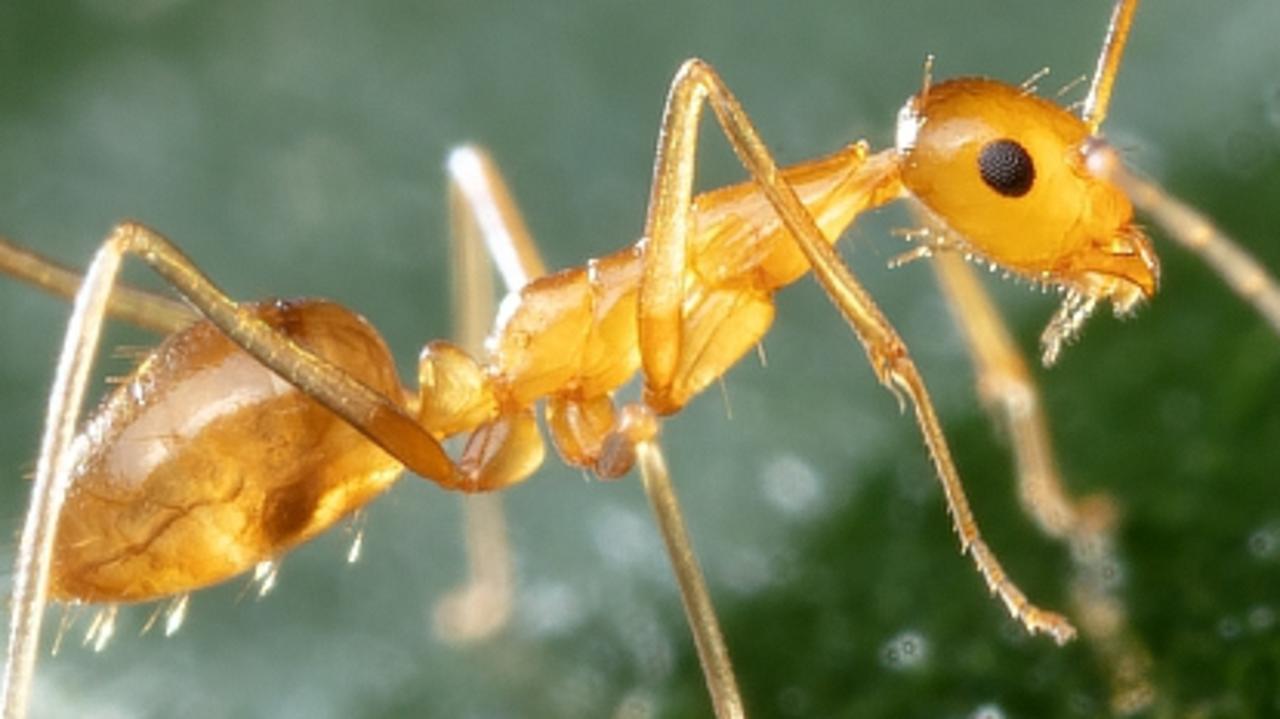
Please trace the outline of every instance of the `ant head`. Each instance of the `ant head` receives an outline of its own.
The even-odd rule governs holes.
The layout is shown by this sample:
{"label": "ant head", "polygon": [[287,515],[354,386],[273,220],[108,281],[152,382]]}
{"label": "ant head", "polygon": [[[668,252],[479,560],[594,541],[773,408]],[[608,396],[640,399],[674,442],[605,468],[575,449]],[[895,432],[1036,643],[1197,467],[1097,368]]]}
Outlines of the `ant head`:
{"label": "ant head", "polygon": [[[903,184],[938,222],[953,232],[962,249],[1032,280],[1063,288],[1078,307],[1087,302],[1089,309],[1100,300],[1109,299],[1119,314],[1156,292],[1159,265],[1147,238],[1132,222],[1133,208],[1127,196],[1109,180],[1098,158],[1114,158],[1084,122],[1057,105],[1016,87],[985,79],[961,78],[929,86],[908,101],[898,115],[897,142]],[[1045,338],[1057,344],[1073,335],[1084,315],[1059,331],[1062,336]]]}

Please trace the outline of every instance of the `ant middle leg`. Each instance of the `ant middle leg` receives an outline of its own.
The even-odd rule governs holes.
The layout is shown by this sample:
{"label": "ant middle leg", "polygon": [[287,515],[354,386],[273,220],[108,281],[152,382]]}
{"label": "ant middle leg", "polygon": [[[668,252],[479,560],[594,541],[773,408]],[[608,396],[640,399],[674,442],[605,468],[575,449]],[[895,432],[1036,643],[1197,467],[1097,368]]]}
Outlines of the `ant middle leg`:
{"label": "ant middle leg", "polygon": [[[909,398],[940,481],[963,551],[970,554],[992,592],[998,595],[1012,615],[1033,633],[1045,631],[1061,643],[1074,637],[1074,628],[1063,616],[1034,606],[1006,574],[996,557],[982,540],[927,390],[901,338],[822,233],[815,220],[782,175],[742,107],[713,69],[701,60],[689,60],[681,67],[670,90],[663,122],[646,229],[645,269],[640,290],[640,337],[647,396],[664,397],[672,383],[684,343],[681,333],[685,247],[689,236],[699,120],[704,103],[709,102],[732,147],[807,259],[817,280],[862,343],[877,377],[888,388]],[[868,197],[893,193],[899,181],[895,173],[873,179],[881,185],[867,190]]]}

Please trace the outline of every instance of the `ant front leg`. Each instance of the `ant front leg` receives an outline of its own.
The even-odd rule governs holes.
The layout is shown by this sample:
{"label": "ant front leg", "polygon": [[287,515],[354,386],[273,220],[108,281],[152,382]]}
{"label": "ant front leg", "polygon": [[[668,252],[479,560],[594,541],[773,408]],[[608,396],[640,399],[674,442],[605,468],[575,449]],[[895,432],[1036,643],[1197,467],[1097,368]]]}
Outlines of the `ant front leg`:
{"label": "ant front leg", "polygon": [[1025,510],[1045,533],[1068,544],[1075,570],[1071,590],[1073,608],[1085,638],[1110,672],[1112,710],[1118,715],[1129,715],[1147,708],[1156,698],[1150,678],[1151,654],[1131,629],[1115,576],[1118,570],[1114,534],[1115,510],[1106,496],[1093,496],[1077,501],[1067,491],[1056,463],[1047,421],[1034,380],[995,305],[965,260],[954,252],[936,253],[933,265],[956,322],[961,326],[973,364],[978,395],[994,422],[1006,431],[1014,456],[1019,497]]}
{"label": "ant front leg", "polygon": [[999,596],[1012,615],[1033,633],[1045,631],[1061,643],[1073,638],[1075,630],[1063,616],[1032,605],[1007,575],[980,535],[927,390],[901,338],[832,247],[781,172],[738,101],[710,66],[697,59],[686,62],[677,74],[667,101],[646,229],[645,270],[640,291],[640,340],[648,394],[661,396],[670,383],[682,349],[680,329],[685,247],[690,230],[692,189],[699,118],[704,103],[708,100],[730,144],[809,262],[819,283],[862,343],[877,377],[886,387],[909,398],[942,486],[963,550],[971,555],[992,592]]}
{"label": "ant front leg", "polygon": [[[534,278],[545,275],[545,266],[497,166],[483,149],[464,145],[453,150],[448,158],[450,227],[450,253],[453,259],[453,308],[455,341],[474,358],[480,356],[495,314],[492,272],[497,269],[508,293],[517,291]],[[468,566],[468,578],[436,603],[433,623],[438,635],[457,642],[480,641],[504,628],[511,615],[514,590],[513,565],[501,495],[495,493],[462,497]]]}
{"label": "ant front leg", "polygon": [[979,398],[996,423],[1007,429],[1015,460],[1019,498],[1025,511],[1047,535],[1059,540],[1070,540],[1074,534],[1110,531],[1113,513],[1106,498],[1090,503],[1076,503],[1064,486],[1056,464],[1046,421],[1038,392],[1029,370],[992,301],[964,260],[952,251],[935,253],[933,266],[955,320],[962,330],[973,364]]}

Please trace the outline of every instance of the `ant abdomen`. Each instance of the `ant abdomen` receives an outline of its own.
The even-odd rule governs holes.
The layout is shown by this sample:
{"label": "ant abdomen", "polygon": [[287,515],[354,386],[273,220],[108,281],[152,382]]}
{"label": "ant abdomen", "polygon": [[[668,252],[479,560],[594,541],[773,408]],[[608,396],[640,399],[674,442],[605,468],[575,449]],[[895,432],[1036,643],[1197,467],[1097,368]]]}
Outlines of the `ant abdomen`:
{"label": "ant abdomen", "polygon": [[[338,417],[241,350],[208,322],[199,322],[163,341],[99,407],[74,447],[75,470],[60,523],[50,588],[55,599],[94,602],[142,601],[183,593],[230,578],[311,538],[389,487],[400,473],[400,464]],[[267,302],[253,306],[254,313],[277,329],[387,397],[402,397],[389,350],[374,329],[355,313],[323,300]]]}

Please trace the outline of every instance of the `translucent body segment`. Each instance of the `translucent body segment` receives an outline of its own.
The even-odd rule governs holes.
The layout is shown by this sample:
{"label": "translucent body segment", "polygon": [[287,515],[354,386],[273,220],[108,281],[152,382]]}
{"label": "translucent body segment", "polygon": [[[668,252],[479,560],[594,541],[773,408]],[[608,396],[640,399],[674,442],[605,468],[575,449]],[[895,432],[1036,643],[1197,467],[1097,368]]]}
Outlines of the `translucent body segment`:
{"label": "translucent body segment", "polygon": [[435,341],[426,345],[420,353],[418,374],[420,394],[417,416],[423,426],[438,437],[448,437],[474,428],[495,418],[500,412],[489,377],[479,363],[462,349],[447,341]]}
{"label": "translucent body segment", "polygon": [[[772,290],[791,284],[807,273],[810,265],[788,233],[773,207],[765,200],[755,182],[745,182],[698,195],[693,199],[696,233],[690,240],[691,270],[703,284],[713,286],[750,280],[757,288]],[[896,171],[891,153],[868,157],[865,143],[853,143],[827,156],[782,169],[783,178],[791,185],[827,239],[833,244],[861,211],[888,201],[898,195],[897,191],[879,192]]]}
{"label": "translucent body segment", "polygon": [[[696,234],[689,239],[689,268],[683,273],[682,300],[675,336],[654,335],[654,341],[680,344],[670,379],[664,384],[646,375],[646,402],[660,413],[675,413],[760,342],[774,319],[773,292],[807,274],[810,264],[754,181],[698,195],[693,201]],[[798,197],[815,220],[826,242],[834,243],[859,213],[897,197],[900,192],[890,152],[867,158],[865,144],[854,143],[824,158],[781,169],[782,178],[795,183]]]}
{"label": "translucent body segment", "polygon": [[578,396],[597,397],[611,392],[627,382],[640,366],[637,333],[637,289],[641,271],[640,250],[632,245],[624,250],[587,262],[587,274],[592,290],[593,324],[585,340],[577,370],[569,386]]}
{"label": "translucent body segment", "polygon": [[[140,601],[186,592],[232,577],[316,535],[387,488],[398,477],[401,465],[346,423],[250,357],[209,324],[201,322],[169,338],[105,401],[74,446],[76,471],[59,526],[50,592],[54,599],[90,601]],[[331,303],[307,301],[256,305],[254,311],[263,320],[387,397],[401,396],[389,352],[374,330],[357,316]]]}
{"label": "translucent body segment", "polygon": [[493,367],[501,385],[504,398],[515,404],[525,406],[564,387],[574,374],[593,319],[591,289],[586,269],[572,268],[533,280],[519,292],[519,303],[501,324],[491,342]]}
{"label": "translucent body segment", "polygon": [[[754,183],[745,183],[695,197],[698,236],[691,243],[692,268],[685,280],[679,339],[682,347],[671,382],[665,388],[650,387],[645,399],[659,412],[675,412],[724,373],[763,338],[774,318],[773,291],[799,279],[810,269],[809,261]],[[892,152],[868,157],[865,146],[858,142],[826,157],[780,170],[784,179],[795,184],[796,193],[829,244],[833,244],[859,213],[894,199],[900,194]]]}

